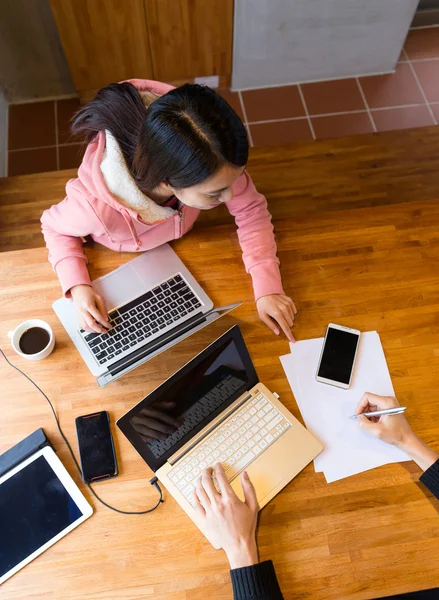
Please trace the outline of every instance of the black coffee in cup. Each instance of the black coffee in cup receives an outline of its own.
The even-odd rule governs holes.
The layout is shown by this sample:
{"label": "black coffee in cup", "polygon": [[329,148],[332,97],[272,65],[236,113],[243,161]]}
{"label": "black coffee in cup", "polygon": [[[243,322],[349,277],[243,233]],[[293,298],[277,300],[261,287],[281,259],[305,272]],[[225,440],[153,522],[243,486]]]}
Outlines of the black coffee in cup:
{"label": "black coffee in cup", "polygon": [[40,327],[31,327],[22,334],[19,341],[19,345],[20,351],[24,354],[35,354],[40,352],[45,349],[48,345],[50,340],[50,336],[49,332],[45,329]]}

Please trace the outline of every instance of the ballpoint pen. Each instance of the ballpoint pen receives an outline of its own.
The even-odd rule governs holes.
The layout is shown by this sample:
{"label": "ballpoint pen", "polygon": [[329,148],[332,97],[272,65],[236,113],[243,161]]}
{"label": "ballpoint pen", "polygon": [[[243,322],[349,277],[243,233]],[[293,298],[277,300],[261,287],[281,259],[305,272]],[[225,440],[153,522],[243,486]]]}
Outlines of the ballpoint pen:
{"label": "ballpoint pen", "polygon": [[[401,414],[406,411],[407,407],[401,406],[395,408],[373,411],[369,412],[359,413],[367,417],[377,416]],[[357,419],[359,415],[353,415],[348,418],[352,419]]]}

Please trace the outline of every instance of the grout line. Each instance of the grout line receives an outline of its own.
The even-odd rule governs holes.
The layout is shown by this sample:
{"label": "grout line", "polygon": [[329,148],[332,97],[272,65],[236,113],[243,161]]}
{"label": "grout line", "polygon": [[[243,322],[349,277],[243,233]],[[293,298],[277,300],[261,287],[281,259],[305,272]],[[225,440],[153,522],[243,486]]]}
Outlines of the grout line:
{"label": "grout line", "polygon": [[439,57],[430,57],[419,59],[410,59],[407,52],[406,52],[404,48],[403,50],[407,58],[406,57],[405,61],[400,61],[403,62],[422,63],[425,62],[432,62],[439,61]]}
{"label": "grout line", "polygon": [[425,107],[425,103],[413,103],[415,104],[410,104],[398,105],[386,107],[372,107],[371,110],[374,111],[382,111],[395,109],[402,108],[421,107]]}
{"label": "grout line", "polygon": [[82,142],[77,141],[79,142],[70,142],[58,144],[60,148],[61,147],[70,146],[75,146],[82,145],[84,144],[83,140]]}
{"label": "grout line", "polygon": [[34,98],[22,100],[15,102],[13,101],[10,103],[12,106],[29,104],[44,102],[60,100],[65,100],[69,99],[78,98],[78,93],[68,94],[57,96],[51,96],[38,98]]}
{"label": "grout line", "polygon": [[303,116],[275,119],[260,120],[258,121],[250,122],[247,124],[251,125],[268,124],[280,122],[286,122],[299,120],[303,120],[307,118],[304,114]]}
{"label": "grout line", "polygon": [[405,57],[406,61],[410,62],[408,61],[412,60],[410,59],[408,54],[406,50],[405,51],[405,47],[403,47],[401,51],[401,54]]}
{"label": "grout line", "polygon": [[377,131],[376,125],[374,120],[366,98],[360,82],[358,77],[355,78],[355,79],[361,96],[365,106],[374,132],[378,132]]}
{"label": "grout line", "polygon": [[307,118],[311,133],[312,133],[313,140],[316,140],[316,137],[313,125],[308,110],[303,93],[302,89],[300,84],[297,85],[298,89],[301,99],[305,113],[306,117]]}
{"label": "grout line", "polygon": [[[13,153],[32,150],[48,149],[52,148],[56,148],[56,145],[49,145],[45,146],[30,147],[15,149],[9,150],[9,152]],[[58,144],[59,147],[74,146],[78,146],[82,145],[81,141],[76,143],[68,143]]]}
{"label": "grout line", "polygon": [[438,28],[439,26],[439,24],[430,24],[432,25],[427,25],[410,27],[409,31],[414,30],[420,30],[425,29]]}
{"label": "grout line", "polygon": [[244,102],[241,91],[238,91],[238,95],[240,100],[241,108],[243,113],[244,119],[244,124],[246,127],[248,134],[250,145],[250,147],[254,147],[254,145],[251,130],[248,122],[247,115]]}
{"label": "grout line", "polygon": [[[367,107],[364,109],[327,113],[323,113],[308,115],[312,118],[327,117],[344,115],[355,114],[363,114],[368,112]],[[248,125],[268,124],[273,123],[282,122],[286,122],[305,119],[306,115],[304,116],[292,117],[286,118],[262,120],[252,122],[248,122]],[[384,111],[397,109],[404,108],[419,107],[423,107],[426,105],[423,103],[418,103],[414,104],[398,105],[385,107],[369,108],[370,111]],[[432,103],[433,104],[439,104],[439,100],[438,102]]]}
{"label": "grout line", "polygon": [[57,147],[54,145],[48,145],[44,146],[30,147],[15,149],[9,150],[10,153],[23,152],[21,151],[36,150],[53,148]]}
{"label": "grout line", "polygon": [[54,102],[54,106],[55,128],[55,132],[56,154],[56,167],[58,171],[60,169],[59,148],[59,140],[58,123],[57,116],[58,118],[57,101],[56,99]]}
{"label": "grout line", "polygon": [[410,59],[404,45],[401,51],[400,56],[402,55],[405,59],[406,62],[410,61]]}
{"label": "grout line", "polygon": [[246,130],[248,138],[249,146],[250,148],[254,147],[254,144],[252,135],[250,127],[251,126],[247,123],[248,124],[244,124],[244,126]]}
{"label": "grout line", "polygon": [[[306,114],[302,116],[286,118],[266,120],[257,121],[253,122],[249,122],[250,125],[262,124],[266,124],[278,122],[285,122],[292,121],[308,119]],[[366,112],[363,108],[362,110],[348,111],[330,113],[326,113],[309,115],[308,114],[309,118],[320,117],[324,117],[340,115],[351,114],[357,114]]]}
{"label": "grout line", "polygon": [[230,87],[229,90],[235,92],[240,92],[264,89],[268,89],[275,88],[305,84],[309,84],[316,83],[332,81],[343,81],[347,79],[352,79],[356,77],[372,77],[380,75],[387,75],[395,73],[395,69],[388,71],[380,72],[366,73],[355,75],[349,75],[341,77],[324,78],[308,80],[304,80],[292,82],[287,82],[276,84],[267,85],[241,88],[240,90]]}
{"label": "grout line", "polygon": [[407,53],[404,48],[402,53],[407,57],[410,68],[415,79],[428,110],[432,119],[434,125],[438,124],[434,113],[430,105],[424,90],[421,84],[417,74],[410,59],[409,58]]}

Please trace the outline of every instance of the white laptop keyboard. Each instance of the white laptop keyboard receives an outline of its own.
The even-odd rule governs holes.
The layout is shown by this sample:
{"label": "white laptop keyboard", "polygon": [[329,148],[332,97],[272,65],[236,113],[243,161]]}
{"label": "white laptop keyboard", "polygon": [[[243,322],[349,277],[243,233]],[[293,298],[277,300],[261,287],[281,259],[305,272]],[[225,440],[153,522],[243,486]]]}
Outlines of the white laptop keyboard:
{"label": "white laptop keyboard", "polygon": [[285,431],[292,426],[264,394],[259,393],[252,401],[248,402],[195,448],[167,474],[169,478],[181,492],[188,501],[193,505],[193,494],[196,480],[204,469],[217,463],[221,463],[230,481],[243,471]]}

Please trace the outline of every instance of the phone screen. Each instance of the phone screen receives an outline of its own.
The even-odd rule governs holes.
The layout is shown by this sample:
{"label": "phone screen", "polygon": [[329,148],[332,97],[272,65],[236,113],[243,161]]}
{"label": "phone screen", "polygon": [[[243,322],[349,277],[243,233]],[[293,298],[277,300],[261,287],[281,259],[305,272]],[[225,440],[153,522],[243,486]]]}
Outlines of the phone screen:
{"label": "phone screen", "polygon": [[117,475],[117,465],[113,441],[110,429],[109,416],[106,411],[78,417],[76,421],[77,432],[83,478],[88,483]]}
{"label": "phone screen", "polygon": [[345,384],[349,384],[353,367],[359,336],[355,334],[330,327],[328,329],[324,348],[317,376]]}

